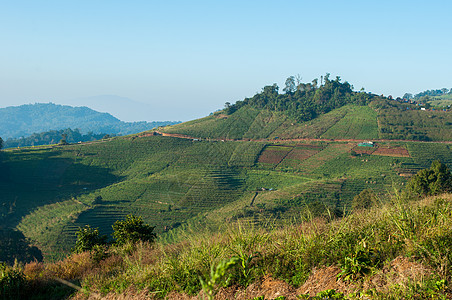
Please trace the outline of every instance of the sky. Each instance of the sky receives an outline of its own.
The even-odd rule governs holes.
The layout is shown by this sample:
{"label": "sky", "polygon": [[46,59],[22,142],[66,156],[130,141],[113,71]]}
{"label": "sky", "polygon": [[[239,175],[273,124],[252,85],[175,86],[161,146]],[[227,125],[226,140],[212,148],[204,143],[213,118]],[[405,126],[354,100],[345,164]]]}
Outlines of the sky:
{"label": "sky", "polygon": [[266,85],[277,83],[282,88],[287,77],[299,74],[306,83],[328,72],[349,82],[358,90],[363,87],[368,91],[378,94],[401,96],[406,92],[417,93],[427,89],[452,88],[452,41],[450,34],[452,27],[452,1],[439,0],[421,1],[346,1],[327,0],[319,1],[234,1],[152,1],[79,0],[55,1],[0,1],[0,107],[40,102],[77,105],[88,105],[82,99],[94,99],[108,95],[123,101],[119,109],[117,104],[111,107],[105,101],[93,104],[98,110],[107,111],[127,121],[179,120],[184,121],[202,117],[224,107],[225,102],[234,102],[254,95]]}

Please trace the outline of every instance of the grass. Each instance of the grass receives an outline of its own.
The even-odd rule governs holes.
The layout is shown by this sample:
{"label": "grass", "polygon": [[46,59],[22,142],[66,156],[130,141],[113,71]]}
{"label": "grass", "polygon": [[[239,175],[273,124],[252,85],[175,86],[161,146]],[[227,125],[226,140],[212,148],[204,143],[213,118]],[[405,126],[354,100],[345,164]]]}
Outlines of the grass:
{"label": "grass", "polygon": [[450,112],[438,111],[404,110],[399,110],[390,108],[392,109],[381,109],[378,114],[378,118],[380,126],[380,138],[387,139],[400,139],[415,140],[438,141],[452,141],[452,136],[451,132],[452,126],[452,115]]}
{"label": "grass", "polygon": [[[430,166],[432,160],[439,157],[445,162],[451,164],[449,145],[437,143],[388,143],[384,145],[408,147],[411,157],[394,157],[371,155],[356,157],[350,156],[350,150],[356,147],[356,143],[332,142],[313,142],[302,144],[296,142],[276,143],[245,141],[210,141],[194,142],[190,140],[158,136],[140,137],[130,136],[89,144],[3,151],[4,180],[0,181],[0,187],[5,201],[0,210],[3,226],[16,227],[21,230],[33,245],[38,245],[47,260],[59,258],[52,253],[67,254],[74,242],[77,227],[87,224],[100,228],[102,233],[109,234],[114,221],[128,214],[140,214],[145,221],[154,226],[158,234],[172,236],[172,231],[190,224],[198,224],[198,219],[208,216],[210,226],[218,228],[226,221],[243,219],[262,226],[270,220],[277,220],[278,224],[300,217],[300,211],[310,207],[321,216],[326,208],[331,211],[349,211],[352,198],[364,189],[370,188],[382,195],[393,185],[400,186],[407,180],[397,174]],[[93,202],[97,196],[103,197],[100,202]],[[255,192],[263,188],[271,190]]]}
{"label": "grass", "polygon": [[[335,293],[343,293],[346,298],[355,299],[365,294],[368,299],[395,298],[401,296],[427,298],[452,296],[448,284],[452,275],[448,267],[452,261],[451,251],[452,243],[452,195],[446,195],[428,198],[418,201],[404,200],[395,194],[369,210],[362,210],[341,219],[307,219],[301,224],[260,228],[241,223],[227,226],[214,233],[210,231],[186,230],[183,242],[169,244],[159,241],[153,245],[141,243],[130,251],[123,247],[109,248],[107,258],[97,262],[90,253],[74,254],[59,262],[42,264],[30,263],[22,269],[30,285],[38,286],[35,295],[42,291],[49,293],[46,287],[55,276],[67,280],[76,280],[87,293],[107,294],[140,293],[162,298],[172,292],[196,295],[209,280],[215,293],[222,291],[220,287],[234,285],[242,291],[251,284],[269,276],[291,286],[301,298],[310,281],[315,277],[314,269],[333,273],[334,280],[328,283],[336,288]],[[317,282],[316,287],[311,286],[311,296],[327,290],[326,286],[321,290],[322,283]],[[418,266],[406,275],[396,272],[406,266]],[[221,271],[220,265],[229,262],[228,269]],[[336,274],[343,279],[341,284],[336,281]],[[393,275],[380,281],[388,272]],[[255,286],[257,295],[264,292]],[[221,276],[214,275],[216,271],[223,272]]]}
{"label": "grass", "polygon": [[349,110],[345,116],[321,135],[322,138],[337,139],[337,138],[344,139],[377,139],[378,137],[377,112],[368,106],[350,106]]}

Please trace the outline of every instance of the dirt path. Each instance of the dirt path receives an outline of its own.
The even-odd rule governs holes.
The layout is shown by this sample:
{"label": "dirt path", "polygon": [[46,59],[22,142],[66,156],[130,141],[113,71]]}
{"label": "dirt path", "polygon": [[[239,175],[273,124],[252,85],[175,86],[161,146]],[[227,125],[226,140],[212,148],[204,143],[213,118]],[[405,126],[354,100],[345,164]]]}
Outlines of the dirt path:
{"label": "dirt path", "polygon": [[[224,139],[206,138],[202,140],[212,141],[242,141],[265,142],[310,142],[352,142],[357,143],[369,141],[369,139],[332,139],[310,138],[283,139]],[[383,139],[372,139],[372,141],[377,142],[407,142],[430,143],[437,143],[452,144],[452,141],[428,141],[406,140],[399,140],[393,139],[395,140]],[[162,136],[173,137],[187,139],[197,140],[201,140],[200,138],[181,134],[168,133],[156,131],[156,133]]]}

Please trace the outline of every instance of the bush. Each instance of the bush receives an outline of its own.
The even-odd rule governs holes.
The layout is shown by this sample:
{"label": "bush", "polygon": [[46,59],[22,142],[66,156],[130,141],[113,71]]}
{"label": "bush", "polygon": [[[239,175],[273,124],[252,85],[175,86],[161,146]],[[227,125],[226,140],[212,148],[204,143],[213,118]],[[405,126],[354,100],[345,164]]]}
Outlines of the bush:
{"label": "bush", "polygon": [[113,226],[113,236],[116,242],[116,244],[121,245],[128,243],[135,243],[139,241],[147,241],[152,243],[155,239],[156,235],[153,231],[155,227],[143,223],[142,217],[138,217],[133,215],[128,215],[125,220],[119,220],[115,222]]}
{"label": "bush", "polygon": [[12,268],[0,262],[0,299],[20,299],[24,292],[26,285],[26,280],[24,275],[22,271],[21,271],[16,268]]}
{"label": "bush", "polygon": [[377,198],[374,192],[370,189],[365,189],[367,190],[364,190],[359,194],[354,197],[352,201],[352,208],[353,210],[366,209],[371,207],[376,203],[377,199]]}
{"label": "bush", "polygon": [[99,228],[92,228],[88,225],[84,225],[86,226],[82,228],[80,226],[78,232],[76,233],[77,237],[76,245],[72,250],[72,252],[79,253],[92,250],[95,246],[104,245],[107,243],[107,236],[99,234]]}
{"label": "bush", "polygon": [[452,192],[452,175],[447,165],[443,164],[439,161],[434,161],[429,169],[424,169],[418,172],[410,181],[407,188],[409,192],[413,193],[419,196],[426,196],[437,195],[441,193],[448,192]]}

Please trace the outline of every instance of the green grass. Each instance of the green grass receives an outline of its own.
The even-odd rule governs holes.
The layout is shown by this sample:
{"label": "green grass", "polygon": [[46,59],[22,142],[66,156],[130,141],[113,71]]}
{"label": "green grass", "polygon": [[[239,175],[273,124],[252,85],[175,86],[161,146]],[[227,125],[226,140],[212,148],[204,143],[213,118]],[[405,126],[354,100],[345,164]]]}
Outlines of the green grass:
{"label": "green grass", "polygon": [[343,118],[321,135],[322,138],[337,139],[377,139],[378,135],[377,112],[367,106],[349,106],[349,110]]}
{"label": "green grass", "polygon": [[381,109],[378,114],[378,118],[380,125],[380,138],[387,139],[425,140],[432,141],[452,141],[452,115],[450,112],[438,111],[405,110],[389,109]]}
{"label": "green grass", "polygon": [[[364,296],[369,299],[396,299],[401,296],[416,299],[448,299],[451,295],[449,283],[452,278],[450,269],[452,242],[452,196],[448,194],[419,200],[403,199],[395,195],[381,200],[379,205],[338,219],[322,218],[305,218],[304,222],[277,226],[258,227],[242,223],[225,226],[215,232],[191,227],[184,228],[182,242],[169,244],[161,239],[152,246],[140,243],[132,247],[109,247],[106,258],[96,262],[94,253],[74,254],[61,261],[40,265],[32,262],[23,268],[15,267],[27,280],[28,285],[24,285],[23,294],[31,293],[48,297],[52,296],[52,289],[45,288],[53,284],[48,279],[54,277],[79,282],[84,291],[78,293],[105,296],[108,292],[110,297],[117,295],[127,296],[146,295],[164,299],[170,292],[194,296],[202,290],[202,282],[211,281],[211,291],[223,286],[231,287],[240,292],[250,287],[258,296],[270,291],[277,292],[283,297],[288,295],[286,291],[296,291],[296,295],[302,298],[300,286],[307,283],[308,296],[340,294],[352,299]],[[221,273],[220,266],[229,261],[230,266]],[[275,282],[281,280],[275,284],[258,284],[263,281]],[[321,279],[315,277],[318,272],[325,274]]]}
{"label": "green grass", "polygon": [[205,138],[239,139],[243,137],[253,123],[260,112],[258,110],[244,107],[231,115],[222,115],[218,113],[208,117],[193,121],[168,127],[161,129],[165,132],[182,134],[194,137]]}
{"label": "green grass", "polygon": [[[382,195],[394,185],[400,187],[407,179],[396,174],[419,169],[430,165],[432,160],[439,158],[450,165],[452,158],[449,145],[437,143],[406,143],[412,158],[397,158],[381,156],[352,157],[349,152],[357,143],[321,142],[290,142],[277,144],[251,141],[209,141],[195,142],[191,140],[158,136],[142,137],[129,136],[98,143],[3,151],[4,171],[0,186],[4,201],[0,208],[1,224],[13,228],[18,227],[32,243],[38,245],[48,259],[56,258],[55,253],[66,253],[73,245],[77,227],[87,224],[100,228],[102,233],[109,234],[114,221],[128,214],[141,215],[146,222],[156,227],[156,233],[165,236],[171,236],[173,231],[191,224],[200,224],[199,230],[207,224],[198,221],[208,216],[208,227],[217,228],[232,220],[251,220],[260,226],[275,218],[280,223],[299,218],[306,210],[306,205],[314,205],[313,210],[322,215],[321,207],[349,211],[352,198],[364,189],[370,188]],[[277,163],[259,163],[259,157],[268,154],[280,156]],[[94,203],[94,198],[102,196],[102,201]],[[405,143],[389,143],[403,147]],[[256,194],[256,189],[267,189]]]}
{"label": "green grass", "polygon": [[428,101],[432,106],[437,107],[446,107],[450,108],[450,107],[452,104],[452,94],[448,94],[446,95],[432,97],[433,100]]}

